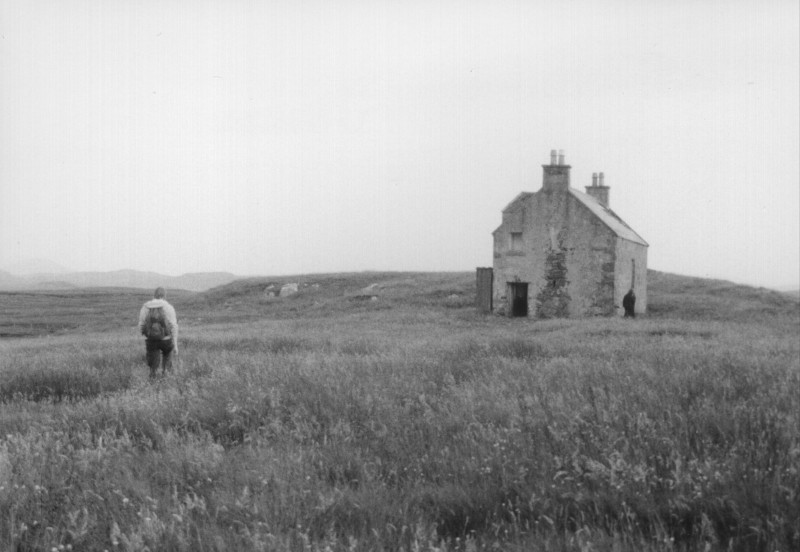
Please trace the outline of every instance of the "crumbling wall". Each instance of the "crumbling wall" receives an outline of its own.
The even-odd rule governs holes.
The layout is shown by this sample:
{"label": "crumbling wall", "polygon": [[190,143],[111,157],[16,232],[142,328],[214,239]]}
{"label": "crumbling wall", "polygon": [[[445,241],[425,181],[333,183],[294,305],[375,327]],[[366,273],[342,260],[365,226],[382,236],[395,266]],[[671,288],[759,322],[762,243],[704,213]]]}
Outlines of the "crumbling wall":
{"label": "crumbling wall", "polygon": [[567,251],[564,247],[551,248],[546,253],[544,264],[544,281],[538,287],[538,293],[536,297],[535,313],[537,318],[553,318],[570,316],[570,298],[568,286],[569,282],[567,278]]}

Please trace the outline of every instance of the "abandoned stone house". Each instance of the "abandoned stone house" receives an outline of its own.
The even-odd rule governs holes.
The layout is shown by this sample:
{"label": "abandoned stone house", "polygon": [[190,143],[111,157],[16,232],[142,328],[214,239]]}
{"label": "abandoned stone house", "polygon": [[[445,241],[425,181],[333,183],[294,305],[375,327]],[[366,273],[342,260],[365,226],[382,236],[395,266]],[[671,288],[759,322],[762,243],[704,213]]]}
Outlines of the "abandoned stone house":
{"label": "abandoned stone house", "polygon": [[527,316],[539,318],[576,317],[622,314],[622,298],[631,289],[635,289],[637,314],[645,312],[647,307],[647,243],[615,213],[609,207],[609,187],[605,185],[603,173],[595,173],[585,193],[570,187],[570,166],[565,164],[563,152],[552,150],[550,165],[543,165],[543,186],[538,192],[521,192],[502,212],[502,223],[494,232],[494,259],[492,268],[478,268],[478,308],[512,316]]}

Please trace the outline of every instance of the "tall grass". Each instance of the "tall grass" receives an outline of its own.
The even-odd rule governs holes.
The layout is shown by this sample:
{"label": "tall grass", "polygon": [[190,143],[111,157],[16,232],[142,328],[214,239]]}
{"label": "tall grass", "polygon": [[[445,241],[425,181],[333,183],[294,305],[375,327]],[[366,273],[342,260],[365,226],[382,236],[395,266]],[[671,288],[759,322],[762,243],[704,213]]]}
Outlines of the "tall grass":
{"label": "tall grass", "polygon": [[765,323],[663,319],[518,322],[477,316],[442,304],[440,309],[357,310],[322,319],[274,320],[185,328],[177,372],[156,383],[147,383],[141,342],[118,333],[3,343],[0,375],[0,549],[243,550],[793,550],[800,546],[800,426],[800,353],[793,316]]}

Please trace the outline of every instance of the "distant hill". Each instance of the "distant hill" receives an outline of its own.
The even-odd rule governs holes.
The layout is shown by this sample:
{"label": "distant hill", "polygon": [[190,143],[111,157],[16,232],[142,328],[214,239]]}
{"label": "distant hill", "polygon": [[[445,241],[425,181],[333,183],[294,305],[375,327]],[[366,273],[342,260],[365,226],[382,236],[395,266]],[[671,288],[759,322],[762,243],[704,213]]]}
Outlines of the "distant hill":
{"label": "distant hill", "polygon": [[0,289],[9,290],[44,290],[103,287],[126,288],[141,288],[150,289],[160,286],[170,289],[182,289],[192,291],[202,291],[237,280],[237,276],[226,272],[192,273],[175,276],[168,276],[157,273],[131,270],[120,270],[107,272],[84,272],[44,273],[16,276],[7,272],[0,272]]}

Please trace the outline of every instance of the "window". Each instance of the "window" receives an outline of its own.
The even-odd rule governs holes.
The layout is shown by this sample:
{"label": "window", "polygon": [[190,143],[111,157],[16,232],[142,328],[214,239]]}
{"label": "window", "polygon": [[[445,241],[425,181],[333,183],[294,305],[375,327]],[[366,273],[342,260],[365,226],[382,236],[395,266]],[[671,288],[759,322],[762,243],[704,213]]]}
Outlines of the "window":
{"label": "window", "polygon": [[523,248],[522,233],[520,232],[510,232],[510,251],[517,252],[521,252]]}

